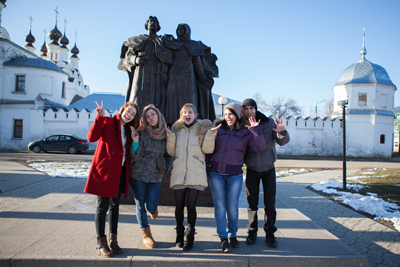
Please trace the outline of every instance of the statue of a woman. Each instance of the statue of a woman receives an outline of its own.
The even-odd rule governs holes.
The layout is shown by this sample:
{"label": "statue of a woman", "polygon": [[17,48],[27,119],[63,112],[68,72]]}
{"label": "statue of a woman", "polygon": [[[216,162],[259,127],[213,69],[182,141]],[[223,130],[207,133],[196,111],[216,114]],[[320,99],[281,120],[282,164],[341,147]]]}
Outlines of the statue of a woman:
{"label": "statue of a woman", "polygon": [[165,47],[173,51],[173,62],[169,71],[167,89],[167,98],[165,118],[168,123],[174,123],[179,117],[179,112],[183,105],[187,103],[191,103],[195,105],[199,112],[199,118],[214,120],[215,116],[214,106],[212,100],[211,89],[214,83],[213,78],[218,76],[218,69],[215,64],[216,59],[215,55],[211,54],[211,49],[205,45],[200,41],[195,41],[191,40],[191,32],[190,27],[183,23],[178,25],[177,32],[177,39],[170,35],[164,36],[164,43]]}

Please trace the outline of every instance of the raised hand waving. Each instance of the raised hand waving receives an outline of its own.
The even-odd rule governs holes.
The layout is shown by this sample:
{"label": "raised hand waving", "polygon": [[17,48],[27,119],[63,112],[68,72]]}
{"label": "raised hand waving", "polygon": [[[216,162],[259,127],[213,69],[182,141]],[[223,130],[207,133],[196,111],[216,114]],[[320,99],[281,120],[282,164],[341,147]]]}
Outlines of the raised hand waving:
{"label": "raised hand waving", "polygon": [[275,124],[276,124],[276,128],[272,130],[274,130],[276,132],[281,132],[285,130],[285,127],[287,122],[286,120],[284,124],[282,124],[282,118],[278,118],[274,120]]}

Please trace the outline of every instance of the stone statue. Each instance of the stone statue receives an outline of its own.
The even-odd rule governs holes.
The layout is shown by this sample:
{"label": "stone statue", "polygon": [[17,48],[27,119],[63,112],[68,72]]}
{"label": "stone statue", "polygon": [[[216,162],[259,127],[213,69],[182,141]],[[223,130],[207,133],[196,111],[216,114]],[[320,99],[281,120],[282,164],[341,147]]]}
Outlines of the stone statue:
{"label": "stone statue", "polygon": [[141,111],[147,104],[153,104],[159,109],[161,113],[165,114],[166,96],[166,88],[168,77],[168,71],[169,67],[172,63],[172,59],[173,53],[169,50],[164,48],[162,41],[162,37],[156,34],[161,29],[157,17],[150,16],[146,22],[145,27],[149,34],[140,35],[130,38],[123,43],[120,60],[118,68],[127,72],[128,76],[128,83],[127,88],[126,101],[131,101],[137,104]]}
{"label": "stone statue", "polygon": [[199,114],[199,118],[215,120],[215,113],[212,98],[211,89],[214,83],[213,76],[218,76],[218,69],[215,64],[216,58],[212,56],[210,48],[205,45],[200,41],[195,41],[191,40],[191,30],[188,24],[180,23],[176,29],[177,40],[171,35],[166,35],[164,42],[165,47],[173,51],[173,63],[169,70],[169,78],[167,88],[167,95],[166,112],[165,116],[168,122],[175,122],[179,117],[179,112],[183,105],[187,103],[192,103],[197,107]]}
{"label": "stone statue", "polygon": [[148,35],[142,35],[130,38],[123,44],[118,68],[127,72],[128,78],[126,101],[131,101],[137,104],[140,110],[149,104],[153,104],[163,113],[167,123],[172,124],[178,119],[180,110],[185,103],[193,103],[198,109],[198,118],[215,120],[215,113],[211,90],[214,83],[213,77],[218,77],[218,68],[216,64],[217,57],[211,53],[211,49],[200,41],[191,41],[191,30],[187,24],[178,24],[176,40],[172,35],[159,36],[155,34],[161,29],[157,17],[150,16],[145,25]]}

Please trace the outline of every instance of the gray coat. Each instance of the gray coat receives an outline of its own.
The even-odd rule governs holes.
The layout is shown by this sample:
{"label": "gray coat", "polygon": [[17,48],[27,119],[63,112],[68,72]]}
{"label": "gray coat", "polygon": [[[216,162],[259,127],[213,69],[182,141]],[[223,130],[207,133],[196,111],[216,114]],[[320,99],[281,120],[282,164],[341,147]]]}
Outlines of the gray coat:
{"label": "gray coat", "polygon": [[165,172],[157,168],[157,158],[163,156],[165,157],[167,167],[169,170],[173,159],[166,153],[166,139],[161,140],[157,140],[151,139],[145,130],[140,133],[139,144],[136,154],[131,147],[130,150],[130,157],[133,164],[131,170],[130,177],[136,180],[147,183],[160,183]]}
{"label": "gray coat", "polygon": [[289,134],[286,130],[279,133],[275,132],[273,129],[277,127],[273,119],[267,117],[263,114],[257,111],[256,116],[256,121],[261,120],[259,125],[259,129],[260,133],[264,136],[265,142],[265,149],[261,152],[255,152],[249,148],[247,148],[245,159],[245,164],[248,166],[246,167],[258,172],[267,171],[274,168],[274,162],[276,161],[277,157],[276,153],[275,142],[281,146],[282,146],[288,143],[290,139]]}

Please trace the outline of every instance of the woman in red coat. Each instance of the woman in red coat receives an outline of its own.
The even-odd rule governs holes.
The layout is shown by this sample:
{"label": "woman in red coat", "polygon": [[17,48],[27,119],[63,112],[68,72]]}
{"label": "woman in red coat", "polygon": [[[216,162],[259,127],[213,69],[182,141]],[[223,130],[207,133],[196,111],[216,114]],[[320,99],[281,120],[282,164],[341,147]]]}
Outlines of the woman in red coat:
{"label": "woman in red coat", "polygon": [[[95,222],[99,254],[106,257],[111,257],[115,254],[123,254],[122,249],[118,246],[117,239],[117,230],[119,214],[119,200],[122,192],[127,197],[129,185],[130,167],[129,149],[132,144],[132,140],[130,126],[133,126],[136,130],[139,126],[140,118],[139,110],[136,104],[129,102],[125,103],[114,117],[105,117],[104,105],[103,101],[101,106],[96,102],[97,106],[96,110],[97,114],[95,120],[88,133],[87,138],[89,142],[98,142],[84,192],[97,195],[97,210],[95,216]],[[109,213],[110,248],[108,245],[105,233],[105,222],[107,210]]]}

